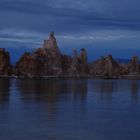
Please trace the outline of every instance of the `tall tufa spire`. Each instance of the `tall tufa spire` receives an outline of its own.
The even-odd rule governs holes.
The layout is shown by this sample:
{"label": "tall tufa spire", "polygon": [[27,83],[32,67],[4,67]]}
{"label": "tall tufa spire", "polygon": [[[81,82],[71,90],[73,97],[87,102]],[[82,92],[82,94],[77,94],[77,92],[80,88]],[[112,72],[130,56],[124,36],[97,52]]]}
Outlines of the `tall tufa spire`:
{"label": "tall tufa spire", "polygon": [[49,51],[49,50],[54,52],[58,52],[56,53],[60,55],[60,53],[59,48],[58,48],[56,39],[54,35],[54,32],[50,32],[49,37],[46,41],[45,39],[44,42],[43,47],[44,49]]}
{"label": "tall tufa spire", "polygon": [[49,37],[50,38],[54,38],[54,32],[50,32]]}

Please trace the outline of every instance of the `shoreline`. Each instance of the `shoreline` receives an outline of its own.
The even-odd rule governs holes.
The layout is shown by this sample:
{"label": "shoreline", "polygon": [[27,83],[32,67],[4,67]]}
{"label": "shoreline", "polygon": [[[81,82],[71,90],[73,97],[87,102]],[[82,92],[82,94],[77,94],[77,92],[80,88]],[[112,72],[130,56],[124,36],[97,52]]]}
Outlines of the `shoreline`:
{"label": "shoreline", "polygon": [[13,75],[9,76],[5,75],[1,75],[0,78],[0,79],[4,78],[17,79],[46,79],[61,78],[72,78],[77,79],[81,78],[92,79],[109,80],[140,80],[140,75],[127,75],[116,76],[108,77],[110,76],[105,76],[95,75],[97,76],[89,75],[57,75],[41,76],[21,76]]}

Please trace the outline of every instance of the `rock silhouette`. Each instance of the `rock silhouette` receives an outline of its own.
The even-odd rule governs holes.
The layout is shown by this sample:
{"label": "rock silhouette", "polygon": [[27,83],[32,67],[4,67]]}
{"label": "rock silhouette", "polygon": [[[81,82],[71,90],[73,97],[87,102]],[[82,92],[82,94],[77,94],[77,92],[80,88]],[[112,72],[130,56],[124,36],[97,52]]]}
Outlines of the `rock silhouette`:
{"label": "rock silhouette", "polygon": [[55,76],[62,74],[62,56],[57,46],[57,44],[56,40],[54,36],[54,35],[53,31],[50,35],[48,40],[44,40],[44,42],[43,47],[40,48],[36,50],[32,53],[24,53],[24,54],[17,63],[16,66],[17,71],[18,75],[29,76],[27,77],[40,76],[56,75]]}
{"label": "rock silhouette", "polygon": [[10,56],[8,52],[6,52],[4,48],[0,48],[0,75],[7,76],[12,74],[12,66],[10,64]]}
{"label": "rock silhouette", "polygon": [[138,56],[133,56],[131,59],[130,63],[129,64],[129,72],[132,73],[134,72],[139,73],[140,71],[139,59]]}
{"label": "rock silhouette", "polygon": [[138,56],[133,56],[129,63],[127,64],[121,64],[116,61],[112,56],[113,55],[108,55],[97,60],[91,63],[88,63],[88,56],[85,48],[81,48],[80,54],[75,48],[73,51],[73,55],[71,56],[65,54],[61,54],[61,53],[58,47],[54,32],[50,32],[48,40],[44,40],[42,47],[37,49],[31,53],[27,52],[24,53],[17,62],[15,67],[10,65],[10,57],[9,53],[4,50],[6,49],[0,49],[0,76],[10,76],[12,75],[18,77],[30,77],[28,78],[37,77],[83,77],[104,78],[135,78],[140,79],[140,67],[139,60]]}
{"label": "rock silhouette", "polygon": [[128,73],[128,69],[127,66],[123,65],[120,64],[113,59],[112,55],[107,55],[109,56],[103,57],[100,59],[92,63],[90,67],[90,73],[96,77],[97,76],[105,77],[110,78],[118,78]]}
{"label": "rock silhouette", "polygon": [[88,71],[87,56],[85,48],[81,49],[81,53],[78,55],[75,51],[74,57],[73,57],[66,55],[62,55],[57,45],[57,42],[53,32],[51,32],[48,40],[44,40],[44,43],[42,47],[36,50],[32,53],[27,53],[29,52],[24,53],[23,55],[17,63],[16,66],[17,71],[17,75],[28,76],[26,77],[43,76],[77,76],[87,74]]}

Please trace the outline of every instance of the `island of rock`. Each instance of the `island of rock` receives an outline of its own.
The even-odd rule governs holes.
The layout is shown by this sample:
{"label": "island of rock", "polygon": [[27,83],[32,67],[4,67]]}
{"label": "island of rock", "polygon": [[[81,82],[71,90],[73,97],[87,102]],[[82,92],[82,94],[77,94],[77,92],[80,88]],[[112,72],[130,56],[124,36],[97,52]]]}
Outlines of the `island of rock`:
{"label": "island of rock", "polygon": [[29,52],[25,52],[20,58],[17,62],[15,66],[10,65],[10,54],[7,52],[2,47],[0,50],[0,76],[3,77],[11,76],[12,77],[26,77],[30,78],[39,77],[83,77],[102,78],[106,78],[113,79],[111,78],[122,79],[126,79],[130,78],[135,79],[140,79],[140,67],[139,60],[138,56],[133,56],[128,64],[119,63],[111,56],[113,55],[108,55],[97,60],[91,63],[88,63],[88,56],[85,48],[82,48],[79,54],[75,48],[73,51],[73,55],[71,56],[64,54],[61,53],[58,47],[56,39],[54,35],[54,32],[50,32],[48,40],[44,40],[43,46],[40,48],[31,53]]}

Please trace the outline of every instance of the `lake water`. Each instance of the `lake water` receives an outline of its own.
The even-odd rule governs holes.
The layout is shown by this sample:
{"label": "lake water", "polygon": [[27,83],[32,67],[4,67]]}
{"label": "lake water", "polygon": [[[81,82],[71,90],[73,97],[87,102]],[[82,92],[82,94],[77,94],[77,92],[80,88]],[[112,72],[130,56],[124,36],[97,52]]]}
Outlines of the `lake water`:
{"label": "lake water", "polygon": [[0,140],[140,140],[140,81],[128,80],[103,80],[81,79],[57,79],[38,79],[34,80],[28,79],[24,80],[16,79],[1,79],[0,82]]}

